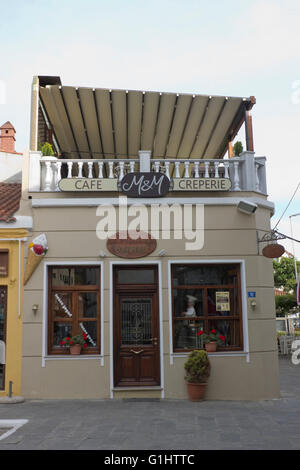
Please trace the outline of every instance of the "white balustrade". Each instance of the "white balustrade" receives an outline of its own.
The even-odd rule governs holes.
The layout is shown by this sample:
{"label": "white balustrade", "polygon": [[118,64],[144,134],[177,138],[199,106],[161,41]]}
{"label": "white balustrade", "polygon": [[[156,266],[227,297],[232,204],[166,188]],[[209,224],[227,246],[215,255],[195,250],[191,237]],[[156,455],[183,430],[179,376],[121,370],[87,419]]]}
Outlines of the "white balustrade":
{"label": "white balustrade", "polygon": [[93,162],[89,161],[88,164],[88,178],[93,178]]}
{"label": "white balustrade", "polygon": [[[152,160],[152,166],[151,170],[157,173],[162,172],[169,178],[230,178],[232,185],[231,191],[254,191],[266,193],[265,176],[265,157],[256,157],[246,152],[238,158],[215,160],[202,159],[197,160],[189,159],[178,159]],[[59,182],[62,177],[73,178],[81,178],[86,177],[86,172],[88,178],[107,178],[120,180],[128,173],[132,173],[139,170],[136,166],[138,159],[90,160],[59,160],[54,157],[41,157],[37,156],[35,151],[32,156],[32,162],[37,160],[40,167],[40,174],[34,173],[35,181],[31,176],[30,183],[33,191],[59,191]],[[97,176],[93,175],[93,168],[95,164],[98,167]],[[170,174],[170,165],[175,166],[171,176]],[[40,187],[37,180],[39,176],[40,182]],[[34,167],[33,162],[29,169]],[[183,177],[181,170],[183,166]],[[85,166],[87,171],[84,171]]]}

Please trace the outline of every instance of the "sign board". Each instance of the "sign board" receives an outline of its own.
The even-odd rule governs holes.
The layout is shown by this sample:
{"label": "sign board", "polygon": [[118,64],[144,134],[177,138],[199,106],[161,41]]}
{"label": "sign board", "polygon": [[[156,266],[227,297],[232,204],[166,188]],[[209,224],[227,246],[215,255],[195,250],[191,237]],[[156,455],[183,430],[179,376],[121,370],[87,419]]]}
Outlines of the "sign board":
{"label": "sign board", "polygon": [[228,291],[223,291],[221,292],[216,292],[216,310],[219,311],[230,311],[230,292]]}
{"label": "sign board", "polygon": [[249,291],[248,294],[248,298],[256,298],[256,292],[254,291]]}
{"label": "sign board", "polygon": [[173,191],[228,191],[231,187],[231,180],[228,178],[175,178],[173,181]]}
{"label": "sign board", "polygon": [[8,275],[8,267],[9,253],[8,249],[0,249],[0,276],[4,276],[7,277]]}
{"label": "sign board", "polygon": [[65,178],[60,180],[58,184],[61,191],[77,192],[78,191],[91,191],[95,192],[99,191],[103,192],[108,191],[118,191],[118,183],[117,179],[109,178]]}
{"label": "sign board", "polygon": [[129,259],[133,259],[145,257],[152,253],[156,249],[157,243],[155,239],[151,237],[151,235],[144,232],[139,232],[140,238],[134,239],[130,237],[130,232],[117,232],[114,237],[108,238],[107,243],[107,249],[113,254],[118,257]]}
{"label": "sign board", "polygon": [[170,186],[170,182],[167,176],[159,172],[155,173],[151,172],[139,173],[134,172],[126,174],[121,181],[120,187],[122,192],[129,197],[139,198],[141,197],[152,198],[161,197],[165,195],[169,192]]}
{"label": "sign board", "polygon": [[262,251],[263,256],[269,258],[277,258],[281,257],[284,253],[285,252],[285,248],[281,245],[277,243],[273,243],[264,247]]}
{"label": "sign board", "polygon": [[300,305],[300,272],[298,276],[297,291],[297,305]]}

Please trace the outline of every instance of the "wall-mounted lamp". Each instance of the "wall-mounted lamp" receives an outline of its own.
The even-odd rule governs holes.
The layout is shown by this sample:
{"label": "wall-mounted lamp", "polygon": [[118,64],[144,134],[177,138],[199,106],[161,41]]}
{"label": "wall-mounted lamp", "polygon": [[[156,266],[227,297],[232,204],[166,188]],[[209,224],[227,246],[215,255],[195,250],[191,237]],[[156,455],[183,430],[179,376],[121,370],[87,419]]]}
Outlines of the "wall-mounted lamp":
{"label": "wall-mounted lamp", "polygon": [[249,215],[254,214],[257,209],[257,204],[248,201],[242,200],[240,200],[237,206],[238,210]]}
{"label": "wall-mounted lamp", "polygon": [[167,253],[168,252],[164,249],[163,249],[159,251],[158,255],[161,257],[165,256]]}
{"label": "wall-mounted lamp", "polygon": [[255,301],[254,299],[250,301],[250,305],[252,309],[255,309],[257,304],[256,303],[256,299]]}
{"label": "wall-mounted lamp", "polygon": [[34,314],[36,314],[38,310],[39,306],[38,304],[34,304],[32,307],[32,310]]}

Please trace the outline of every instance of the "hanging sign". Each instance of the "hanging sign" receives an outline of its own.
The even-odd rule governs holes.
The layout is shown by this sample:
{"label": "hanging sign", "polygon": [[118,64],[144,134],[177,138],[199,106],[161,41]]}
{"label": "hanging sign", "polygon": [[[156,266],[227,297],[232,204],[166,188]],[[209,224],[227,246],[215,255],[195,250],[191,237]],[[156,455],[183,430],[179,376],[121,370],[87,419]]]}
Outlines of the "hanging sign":
{"label": "hanging sign", "polygon": [[151,237],[151,235],[144,232],[139,232],[139,238],[135,239],[130,237],[130,232],[124,232],[117,232],[114,238],[108,238],[107,243],[107,249],[113,254],[118,257],[129,259],[141,258],[149,255],[156,249],[157,243],[155,239]]}
{"label": "hanging sign", "polygon": [[61,191],[73,192],[84,191],[96,192],[99,191],[103,192],[108,191],[118,191],[118,183],[117,179],[109,178],[64,178],[59,181],[58,185]]}
{"label": "hanging sign", "polygon": [[223,292],[216,292],[216,310],[219,311],[230,311],[230,292],[226,292],[222,291]]}
{"label": "hanging sign", "polygon": [[170,188],[170,182],[167,176],[159,172],[155,173],[151,172],[142,173],[132,172],[134,173],[129,173],[122,178],[120,186],[121,191],[129,197],[139,198],[143,197],[150,198],[162,197],[168,193]]}
{"label": "hanging sign", "polygon": [[276,243],[272,243],[264,247],[262,251],[263,256],[267,257],[268,258],[277,258],[281,257],[284,253],[285,252],[285,248],[281,245]]}
{"label": "hanging sign", "polygon": [[8,275],[8,266],[9,254],[8,250],[4,249],[3,251],[1,248],[0,253],[0,276],[4,276],[7,277]]}
{"label": "hanging sign", "polygon": [[229,191],[232,185],[230,178],[173,178],[173,190],[176,191]]}

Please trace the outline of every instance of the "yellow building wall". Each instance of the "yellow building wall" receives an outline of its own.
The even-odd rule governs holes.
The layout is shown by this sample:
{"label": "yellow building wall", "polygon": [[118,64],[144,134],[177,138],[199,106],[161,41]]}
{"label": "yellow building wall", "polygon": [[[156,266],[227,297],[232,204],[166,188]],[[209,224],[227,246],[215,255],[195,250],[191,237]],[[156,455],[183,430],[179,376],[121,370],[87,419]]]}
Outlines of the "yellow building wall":
{"label": "yellow building wall", "polygon": [[19,314],[19,241],[8,240],[11,238],[22,238],[27,236],[27,231],[23,229],[6,229],[0,229],[0,249],[9,249],[9,254],[8,277],[0,276],[0,286],[7,286],[7,301],[6,324],[6,353],[5,376],[5,389],[0,391],[0,397],[9,395],[9,381],[13,382],[12,388],[13,396],[21,396],[22,356],[22,306],[23,284],[23,241],[20,242],[20,259],[21,273],[20,296],[20,317]]}

